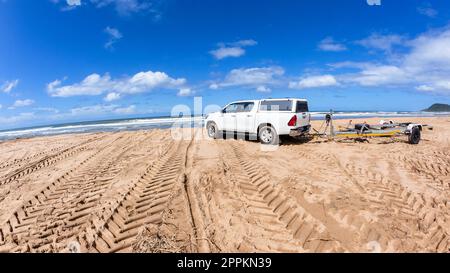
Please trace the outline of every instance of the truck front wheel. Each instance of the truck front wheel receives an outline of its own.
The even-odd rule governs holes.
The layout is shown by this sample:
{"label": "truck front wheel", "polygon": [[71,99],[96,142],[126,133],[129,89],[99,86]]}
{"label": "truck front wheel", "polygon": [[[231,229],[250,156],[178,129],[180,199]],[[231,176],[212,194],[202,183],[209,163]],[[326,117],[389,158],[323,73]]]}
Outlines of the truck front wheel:
{"label": "truck front wheel", "polygon": [[214,122],[210,122],[209,124],[208,122],[207,128],[207,132],[209,137],[215,139],[219,138],[218,137],[218,131],[217,126]]}
{"label": "truck front wheel", "polygon": [[278,145],[279,141],[279,137],[276,131],[273,127],[269,126],[263,126],[259,129],[259,133],[258,135],[261,143],[267,145]]}

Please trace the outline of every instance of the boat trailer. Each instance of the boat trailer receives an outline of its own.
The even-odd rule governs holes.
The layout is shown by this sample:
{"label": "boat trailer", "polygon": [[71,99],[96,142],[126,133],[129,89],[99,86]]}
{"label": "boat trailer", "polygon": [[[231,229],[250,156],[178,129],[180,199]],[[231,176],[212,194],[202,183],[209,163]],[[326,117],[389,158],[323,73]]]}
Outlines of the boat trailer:
{"label": "boat trailer", "polygon": [[415,145],[421,141],[421,136],[423,128],[427,128],[433,131],[433,127],[428,125],[409,122],[399,123],[392,121],[387,121],[381,120],[379,125],[372,125],[365,123],[352,124],[352,119],[346,127],[339,126],[337,131],[333,124],[333,112],[325,115],[325,120],[319,130],[313,129],[316,133],[310,133],[311,136],[316,137],[328,138],[329,140],[344,139],[350,139],[367,141],[368,138],[381,137],[391,137],[391,138],[404,136],[408,136],[408,143]]}

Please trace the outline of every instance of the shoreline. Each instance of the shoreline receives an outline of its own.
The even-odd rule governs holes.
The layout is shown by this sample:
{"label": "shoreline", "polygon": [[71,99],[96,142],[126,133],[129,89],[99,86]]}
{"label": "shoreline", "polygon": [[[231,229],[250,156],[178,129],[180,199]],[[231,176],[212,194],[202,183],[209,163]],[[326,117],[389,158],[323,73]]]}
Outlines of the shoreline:
{"label": "shoreline", "polygon": [[[117,132],[128,131],[134,131],[154,129],[169,129],[174,125],[182,125],[183,128],[193,128],[203,126],[203,117],[198,116],[190,118],[170,118],[166,117],[162,118],[123,119],[117,120],[104,120],[96,122],[91,120],[85,124],[83,122],[33,127],[0,131],[0,142],[17,139],[26,139],[43,136],[51,136],[72,134],[95,133]],[[378,119],[431,118],[450,117],[450,113],[434,113],[404,112],[380,112],[376,113],[366,112],[357,112],[357,114],[350,112],[337,112],[333,114],[333,120],[345,120],[350,119],[354,120],[365,119]],[[312,122],[324,120],[325,112],[312,112]]]}

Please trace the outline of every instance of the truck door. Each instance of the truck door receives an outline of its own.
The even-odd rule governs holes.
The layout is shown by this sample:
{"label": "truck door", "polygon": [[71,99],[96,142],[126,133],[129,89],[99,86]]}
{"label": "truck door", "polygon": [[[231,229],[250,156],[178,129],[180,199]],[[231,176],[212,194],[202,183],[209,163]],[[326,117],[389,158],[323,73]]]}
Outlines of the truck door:
{"label": "truck door", "polygon": [[236,131],[239,132],[252,132],[255,120],[255,103],[253,102],[243,102],[237,107],[236,120]]}
{"label": "truck door", "polygon": [[236,118],[238,103],[232,103],[225,107],[222,111],[222,126],[221,130],[226,131],[235,131],[236,127]]}

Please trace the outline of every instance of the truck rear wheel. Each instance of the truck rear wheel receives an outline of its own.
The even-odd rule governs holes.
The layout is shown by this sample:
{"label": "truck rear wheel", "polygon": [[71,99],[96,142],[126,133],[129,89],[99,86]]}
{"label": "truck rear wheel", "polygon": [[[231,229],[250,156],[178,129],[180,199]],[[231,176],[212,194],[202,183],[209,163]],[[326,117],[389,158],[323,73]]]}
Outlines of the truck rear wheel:
{"label": "truck rear wheel", "polygon": [[278,145],[279,141],[279,137],[276,131],[273,127],[269,126],[264,126],[259,129],[259,133],[258,135],[261,143],[267,145]]}
{"label": "truck rear wheel", "polygon": [[419,144],[419,143],[421,139],[421,132],[419,127],[413,127],[410,134],[408,136],[408,143],[414,145]]}

